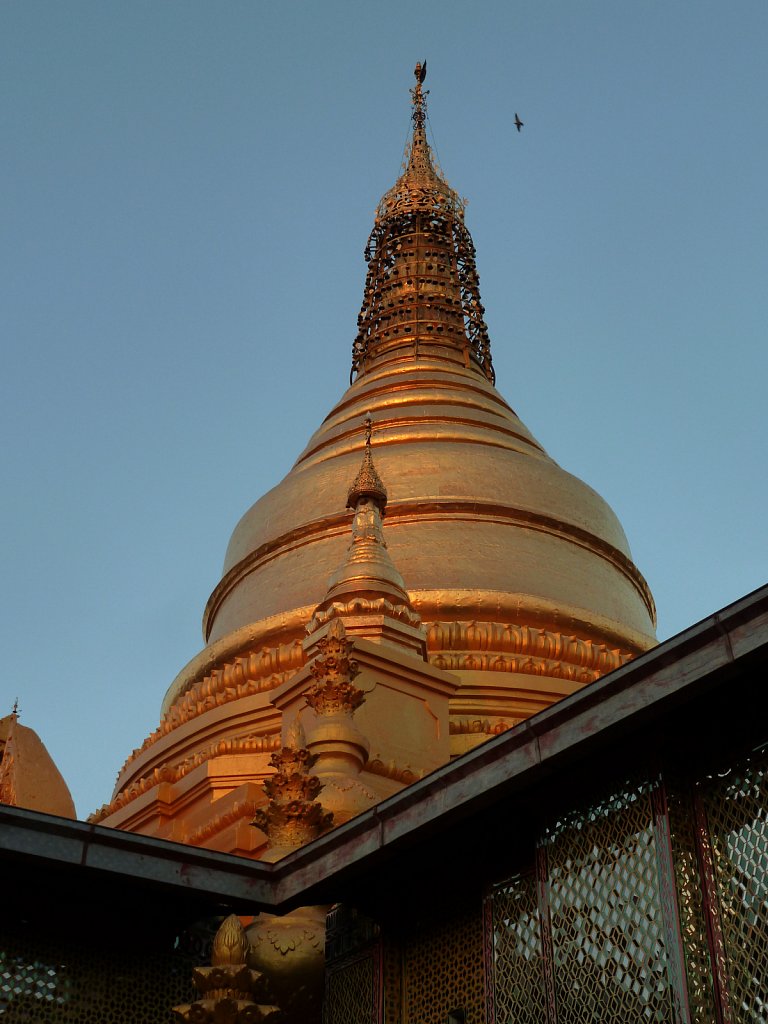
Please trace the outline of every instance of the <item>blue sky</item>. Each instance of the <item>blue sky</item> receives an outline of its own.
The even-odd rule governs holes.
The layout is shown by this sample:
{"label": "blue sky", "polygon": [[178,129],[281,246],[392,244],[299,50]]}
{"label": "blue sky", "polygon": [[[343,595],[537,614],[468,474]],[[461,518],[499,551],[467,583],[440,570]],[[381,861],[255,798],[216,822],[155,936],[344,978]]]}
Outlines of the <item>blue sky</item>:
{"label": "blue sky", "polygon": [[[0,711],[19,698],[23,721],[39,731],[69,783],[82,817],[107,800],[122,760],[158,722],[160,699],[176,674],[202,646],[200,615],[219,574],[229,534],[246,507],[283,476],[345,386],[366,268],[362,256],[376,202],[397,176],[408,127],[413,64],[426,56],[433,142],[449,182],[469,200],[467,223],[474,237],[499,389],[557,461],[601,492],[618,514],[659,607],[659,637],[665,638],[766,581],[765,423],[768,232],[766,120],[768,5],[760,2],[570,2],[312,3],[7,0],[0,7],[0,138],[2,402],[2,662]],[[515,110],[526,123],[520,135],[511,128]]]}

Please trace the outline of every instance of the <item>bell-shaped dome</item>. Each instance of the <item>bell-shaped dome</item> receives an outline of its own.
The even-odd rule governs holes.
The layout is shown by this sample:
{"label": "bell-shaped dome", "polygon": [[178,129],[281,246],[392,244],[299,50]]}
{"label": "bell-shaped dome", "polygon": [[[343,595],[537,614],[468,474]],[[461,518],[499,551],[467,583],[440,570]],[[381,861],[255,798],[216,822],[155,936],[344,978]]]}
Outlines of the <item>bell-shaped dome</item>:
{"label": "bell-shaped dome", "polygon": [[428,628],[430,653],[444,667],[460,671],[497,671],[566,678],[582,683],[654,643],[655,611],[649,588],[632,562],[627,540],[614,513],[592,489],[556,465],[496,389],[472,242],[464,222],[464,205],[436,168],[425,136],[425,98],[418,75],[413,95],[413,135],[402,176],[380,203],[366,253],[369,268],[353,354],[353,382],[311,440],[286,478],[252,507],[236,527],[227,551],[224,576],[208,603],[203,624],[207,641],[216,642],[252,623],[297,614],[317,603],[344,550],[347,514],[339,501],[361,455],[366,414],[376,421],[376,461],[389,493],[386,524],[387,544],[417,611]]}
{"label": "bell-shaped dome", "polygon": [[[471,237],[464,223],[464,205],[436,166],[426,139],[423,69],[418,68],[413,98],[413,132],[402,175],[380,202],[365,253],[368,270],[353,352],[351,382],[283,481],[254,504],[234,529],[221,578],[204,612],[205,649],[179,675],[166,694],[160,726],[129,759],[120,773],[113,801],[96,818],[121,827],[161,830],[172,814],[147,795],[162,790],[187,815],[186,799],[213,800],[267,771],[267,758],[279,743],[280,715],[270,696],[305,664],[306,624],[356,615],[366,601],[403,627],[382,626],[373,641],[390,647],[411,629],[414,649],[433,663],[425,671],[448,670],[461,684],[450,697],[450,748],[454,754],[526,717],[655,644],[655,609],[648,586],[632,561],[626,538],[614,513],[590,487],[561,468],[544,450],[497,389]],[[380,796],[413,776],[414,765],[397,764],[384,749],[371,758],[383,778]],[[350,548],[351,511],[343,506],[352,480],[357,528]],[[375,425],[375,472],[370,457],[370,417]],[[222,831],[236,813],[235,806],[217,818]]]}

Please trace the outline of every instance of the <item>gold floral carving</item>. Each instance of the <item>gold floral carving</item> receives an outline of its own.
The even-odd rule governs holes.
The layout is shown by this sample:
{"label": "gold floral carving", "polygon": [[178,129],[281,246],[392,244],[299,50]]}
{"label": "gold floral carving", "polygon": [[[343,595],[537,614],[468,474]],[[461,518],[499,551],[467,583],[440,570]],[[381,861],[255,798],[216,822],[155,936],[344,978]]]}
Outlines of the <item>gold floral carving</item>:
{"label": "gold floral carving", "polygon": [[347,637],[345,628],[341,619],[333,619],[327,634],[317,643],[319,653],[311,664],[310,671],[315,681],[308,689],[305,695],[307,704],[320,716],[326,717],[341,714],[351,714],[365,701],[364,692],[353,685],[352,681],[360,673],[358,662],[350,656],[355,645]]}
{"label": "gold floral carving", "polygon": [[109,803],[104,805],[88,817],[89,823],[98,823],[161,783],[176,783],[200,765],[209,760],[218,756],[246,753],[265,753],[277,749],[281,743],[278,733],[261,736],[238,737],[220,740],[186,758],[177,765],[164,764],[155,768],[126,787]]}
{"label": "gold floral carving", "polygon": [[267,834],[271,847],[279,849],[295,849],[310,842],[332,826],[333,815],[325,810],[315,799],[323,787],[319,778],[308,773],[315,759],[305,747],[285,747],[271,756],[270,762],[276,773],[264,781],[264,788],[269,800],[266,810],[258,809],[251,823]]}
{"label": "gold floral carving", "polygon": [[201,1024],[267,1024],[280,1018],[280,1010],[275,1006],[259,1004],[254,1000],[263,974],[250,968],[246,962],[249,946],[243,927],[236,915],[230,915],[222,924],[214,940],[210,967],[198,967],[193,970],[193,983],[201,997],[193,1003],[174,1007],[175,1019]]}

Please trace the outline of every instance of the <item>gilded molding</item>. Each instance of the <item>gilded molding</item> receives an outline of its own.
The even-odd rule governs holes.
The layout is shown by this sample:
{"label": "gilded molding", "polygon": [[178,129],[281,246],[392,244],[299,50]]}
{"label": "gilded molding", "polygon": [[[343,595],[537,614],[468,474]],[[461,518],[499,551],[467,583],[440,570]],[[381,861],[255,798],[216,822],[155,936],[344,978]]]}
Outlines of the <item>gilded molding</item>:
{"label": "gilded molding", "polygon": [[280,748],[279,732],[262,736],[251,736],[222,739],[186,758],[176,765],[163,764],[130,783],[109,803],[104,805],[88,817],[88,822],[97,824],[161,783],[175,784],[200,765],[213,758],[226,755],[248,753],[267,753]]}
{"label": "gilded molding", "polygon": [[385,762],[377,755],[373,755],[365,764],[365,772],[407,785],[412,784],[425,776],[423,770],[414,771],[410,766],[399,767],[393,760]]}
{"label": "gilded molding", "polygon": [[[480,522],[498,522],[522,527],[561,538],[604,559],[621,573],[635,589],[644,604],[653,623],[657,621],[655,603],[647,582],[629,557],[613,545],[580,526],[541,512],[481,499],[468,499],[444,495],[438,498],[396,501],[387,504],[387,518],[390,523],[420,521],[430,515],[435,521],[456,519]],[[334,515],[315,520],[275,538],[255,549],[228,570],[210,595],[204,614],[204,634],[208,637],[219,609],[229,594],[248,576],[279,555],[303,545],[346,533],[349,521],[348,513]],[[449,435],[430,439],[449,442],[454,439]],[[488,438],[479,436],[476,442],[488,445]]]}
{"label": "gilded molding", "polygon": [[[580,684],[589,683],[626,663],[633,654],[573,636],[519,624],[479,621],[425,622],[429,660],[435,667],[450,671],[489,671],[553,677]],[[119,773],[119,777],[135,759],[160,739],[191,719],[231,701],[276,688],[304,665],[305,657],[299,640],[290,643],[249,652],[211,671],[171,707],[159,726],[128,758]],[[415,623],[405,617],[406,607],[385,600],[356,598],[346,603],[335,603],[313,618],[312,629],[319,628],[331,619],[358,614],[386,614],[416,626],[423,624],[417,615]]]}
{"label": "gilded molding", "polygon": [[291,643],[249,652],[215,668],[196,683],[168,709],[157,728],[144,741],[140,747],[133,750],[118,773],[118,778],[134,760],[161,738],[192,719],[208,711],[232,701],[276,688],[303,666],[305,658],[300,639]]}
{"label": "gilded molding", "polygon": [[464,718],[455,719],[451,718],[449,722],[449,735],[469,735],[480,734],[490,736],[498,735],[519,724],[525,719],[520,718],[497,717],[484,719],[474,718],[470,719]]}
{"label": "gilded molding", "polygon": [[570,635],[519,624],[478,621],[468,622],[437,622],[426,623],[430,663],[447,670],[487,670],[551,676],[587,683],[619,667],[631,659],[631,653]]}
{"label": "gilded molding", "polygon": [[307,632],[312,633],[319,629],[332,619],[362,615],[382,615],[403,622],[415,629],[422,628],[422,621],[419,615],[407,606],[401,603],[396,604],[385,598],[371,598],[355,597],[348,601],[342,602],[334,602],[321,610],[317,610],[307,627]]}
{"label": "gilded molding", "polygon": [[200,845],[208,839],[222,831],[239,820],[246,818],[252,818],[261,805],[262,801],[258,799],[250,799],[237,802],[226,812],[211,818],[198,828],[187,834],[184,841],[191,845]]}

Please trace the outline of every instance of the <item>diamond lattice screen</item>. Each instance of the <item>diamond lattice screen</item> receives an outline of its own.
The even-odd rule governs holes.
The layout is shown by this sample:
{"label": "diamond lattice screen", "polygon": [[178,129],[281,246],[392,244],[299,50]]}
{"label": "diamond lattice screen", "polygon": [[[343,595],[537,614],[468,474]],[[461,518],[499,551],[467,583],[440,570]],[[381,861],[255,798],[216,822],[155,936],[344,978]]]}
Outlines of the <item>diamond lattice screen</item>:
{"label": "diamond lattice screen", "polygon": [[475,913],[458,915],[448,924],[426,930],[408,940],[404,946],[404,979],[405,1021],[409,1024],[444,1024],[449,1012],[460,1007],[466,1010],[468,1024],[481,1024],[485,1018],[485,1003],[481,907]]}
{"label": "diamond lattice screen", "polygon": [[674,1024],[675,1019],[670,987],[649,787],[628,785],[586,811],[571,814],[546,834],[545,846],[548,862],[549,902],[555,998],[558,1024]]}
{"label": "diamond lattice screen", "polygon": [[688,998],[692,1024],[711,1024],[715,1018],[713,981],[701,878],[698,865],[693,808],[685,781],[675,777],[668,787],[668,807],[670,832],[684,956]]}
{"label": "diamond lattice screen", "polygon": [[547,1005],[541,935],[535,874],[530,874],[512,879],[494,888],[491,898],[492,930],[491,977],[494,996],[495,1017],[497,1024],[544,1024],[547,1020]]}
{"label": "diamond lattice screen", "polygon": [[725,952],[724,970],[732,1019],[739,1024],[765,1024],[768,1020],[768,766],[763,758],[762,763],[751,763],[741,770],[733,770],[710,784],[705,791],[704,801],[711,841],[715,880],[720,908],[719,918]]}
{"label": "diamond lattice screen", "polygon": [[327,972],[323,1016],[325,1024],[378,1024],[378,978],[376,953],[369,953],[352,957],[339,963]]}
{"label": "diamond lattice screen", "polygon": [[[140,953],[115,948],[106,934],[102,940],[80,944],[67,935],[66,921],[60,924],[61,941],[52,940],[49,934],[29,933],[21,926],[0,933],[0,1020],[5,1024],[164,1024],[172,1021],[171,1008],[194,998],[191,981],[193,959],[173,951]],[[50,932],[56,929],[55,914],[49,925]]]}

